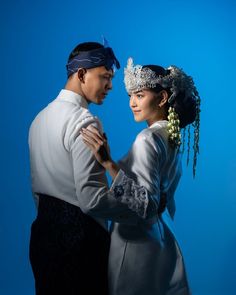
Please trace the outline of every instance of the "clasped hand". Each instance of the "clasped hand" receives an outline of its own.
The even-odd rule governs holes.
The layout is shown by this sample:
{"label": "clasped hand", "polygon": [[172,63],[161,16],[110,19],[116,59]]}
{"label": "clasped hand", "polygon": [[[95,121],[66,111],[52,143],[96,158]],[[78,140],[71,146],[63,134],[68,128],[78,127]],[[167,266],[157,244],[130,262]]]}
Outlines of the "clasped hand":
{"label": "clasped hand", "polygon": [[99,162],[105,169],[107,165],[111,160],[110,151],[109,147],[105,133],[102,135],[99,131],[98,129],[91,125],[90,126],[86,128],[82,128],[81,133],[84,143],[90,148],[98,162]]}

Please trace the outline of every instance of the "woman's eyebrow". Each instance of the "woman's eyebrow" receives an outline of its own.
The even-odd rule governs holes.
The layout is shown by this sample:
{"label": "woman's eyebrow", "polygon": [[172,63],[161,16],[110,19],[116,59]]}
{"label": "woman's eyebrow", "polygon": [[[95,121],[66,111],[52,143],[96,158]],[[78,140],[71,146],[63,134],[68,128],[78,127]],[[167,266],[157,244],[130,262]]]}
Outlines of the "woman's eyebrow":
{"label": "woman's eyebrow", "polygon": [[132,92],[135,94],[139,94],[142,93],[143,95],[143,91],[141,90],[136,91]]}

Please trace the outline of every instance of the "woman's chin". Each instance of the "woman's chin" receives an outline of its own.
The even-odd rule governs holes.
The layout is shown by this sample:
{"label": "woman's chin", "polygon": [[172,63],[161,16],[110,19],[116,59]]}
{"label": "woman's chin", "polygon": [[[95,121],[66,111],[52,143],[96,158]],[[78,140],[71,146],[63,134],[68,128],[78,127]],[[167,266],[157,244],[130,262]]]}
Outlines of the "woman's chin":
{"label": "woman's chin", "polygon": [[144,121],[144,120],[140,118],[134,117],[135,122],[140,122]]}

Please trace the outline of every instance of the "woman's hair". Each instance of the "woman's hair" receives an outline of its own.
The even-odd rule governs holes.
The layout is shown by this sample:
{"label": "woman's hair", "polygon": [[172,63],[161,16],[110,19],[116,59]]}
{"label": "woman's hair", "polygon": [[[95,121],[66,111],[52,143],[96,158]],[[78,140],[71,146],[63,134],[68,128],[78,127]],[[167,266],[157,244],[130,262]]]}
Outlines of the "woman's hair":
{"label": "woman's hair", "polygon": [[81,43],[76,46],[72,51],[69,56],[68,61],[69,62],[76,56],[80,54],[80,52],[88,51],[101,48],[105,47],[101,44],[97,42],[83,42],[85,43]]}
{"label": "woman's hair", "polygon": [[[171,104],[169,102],[167,106],[168,107],[173,107],[178,115],[180,122],[180,128],[183,128],[190,124],[194,122],[196,118],[196,101],[192,96],[186,97],[186,92],[182,91],[177,94],[177,95]],[[168,68],[167,70],[160,66],[156,65],[146,65],[142,67],[143,69],[148,68],[155,72],[156,76],[164,77],[170,74],[170,70]],[[160,84],[156,84],[156,86],[149,89],[157,93],[158,93],[162,90],[166,90],[168,94],[169,98],[170,97],[172,93],[170,87],[166,88],[162,87]]]}

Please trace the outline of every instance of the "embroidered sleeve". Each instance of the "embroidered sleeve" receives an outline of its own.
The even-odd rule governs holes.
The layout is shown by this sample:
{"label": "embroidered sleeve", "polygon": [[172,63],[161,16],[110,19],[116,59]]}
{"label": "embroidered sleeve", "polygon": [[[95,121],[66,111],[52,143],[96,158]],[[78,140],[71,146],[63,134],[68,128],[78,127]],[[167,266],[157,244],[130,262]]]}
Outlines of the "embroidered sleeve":
{"label": "embroidered sleeve", "polygon": [[135,183],[135,181],[127,176],[126,175],[123,170],[120,170],[110,190],[110,194],[118,201],[128,206],[128,208],[137,213],[140,217],[145,218],[148,204],[148,193],[147,189],[143,186],[140,186]]}
{"label": "embroidered sleeve", "polygon": [[120,167],[121,169],[114,181],[110,190],[113,197],[120,202],[125,204],[140,217],[145,218],[151,218],[157,214],[160,202],[160,170],[164,157],[163,155],[166,153],[164,144],[162,142],[161,138],[155,136],[151,133],[141,133],[136,139],[129,153],[128,160],[126,160],[126,166]]}

